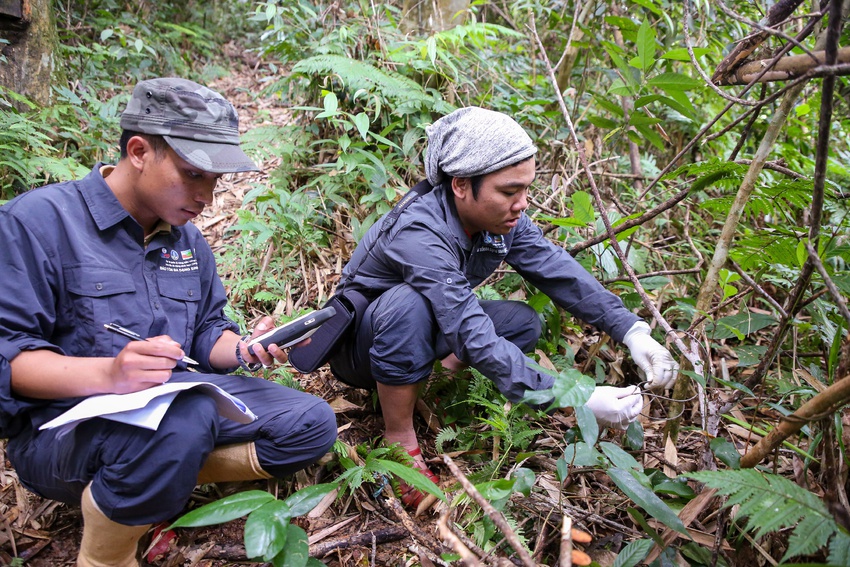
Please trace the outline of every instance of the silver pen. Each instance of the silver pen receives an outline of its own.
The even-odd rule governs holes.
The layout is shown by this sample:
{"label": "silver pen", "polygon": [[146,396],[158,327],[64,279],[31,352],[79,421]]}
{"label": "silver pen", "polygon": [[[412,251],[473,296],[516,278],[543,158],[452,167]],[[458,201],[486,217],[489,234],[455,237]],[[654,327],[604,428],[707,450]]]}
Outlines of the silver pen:
{"label": "silver pen", "polygon": [[[138,334],[115,323],[108,323],[103,326],[110,331],[121,335],[135,341],[142,341],[147,340]],[[199,363],[188,356],[184,356],[181,361],[191,365],[199,365]]]}

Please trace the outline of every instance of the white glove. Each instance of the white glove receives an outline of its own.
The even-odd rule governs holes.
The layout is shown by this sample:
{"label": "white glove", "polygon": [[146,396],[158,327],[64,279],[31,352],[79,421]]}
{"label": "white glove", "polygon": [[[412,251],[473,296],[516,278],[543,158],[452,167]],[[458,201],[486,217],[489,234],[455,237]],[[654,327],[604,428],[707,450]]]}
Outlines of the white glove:
{"label": "white glove", "polygon": [[590,398],[585,405],[592,411],[601,427],[611,427],[621,429],[627,428],[629,424],[637,418],[642,408],[642,397],[638,386],[620,387],[600,386],[595,388]]}
{"label": "white glove", "polygon": [[639,367],[642,377],[647,379],[649,389],[668,389],[672,387],[675,381],[679,366],[672,357],[669,351],[651,337],[649,324],[639,320],[632,326],[623,339],[623,343],[629,348],[632,359]]}

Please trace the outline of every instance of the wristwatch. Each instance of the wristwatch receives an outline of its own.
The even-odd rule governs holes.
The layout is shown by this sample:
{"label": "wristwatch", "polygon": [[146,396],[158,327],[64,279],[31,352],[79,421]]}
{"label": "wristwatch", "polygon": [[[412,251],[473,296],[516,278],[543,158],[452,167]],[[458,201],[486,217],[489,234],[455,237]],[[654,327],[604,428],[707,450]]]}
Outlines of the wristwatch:
{"label": "wristwatch", "polygon": [[[255,372],[264,366],[261,362],[249,363],[245,361],[242,355],[240,347],[240,343],[237,343],[235,353],[236,358],[241,368],[249,372]],[[247,343],[251,335],[244,335],[240,340],[240,342],[245,342]]]}

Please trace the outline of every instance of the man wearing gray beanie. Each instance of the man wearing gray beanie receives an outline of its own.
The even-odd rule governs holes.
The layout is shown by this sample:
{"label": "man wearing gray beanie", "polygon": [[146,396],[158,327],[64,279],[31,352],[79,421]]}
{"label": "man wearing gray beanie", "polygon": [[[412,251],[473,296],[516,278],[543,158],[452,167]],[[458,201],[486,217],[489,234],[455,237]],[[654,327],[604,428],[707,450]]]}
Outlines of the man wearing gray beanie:
{"label": "man wearing gray beanie", "polygon": [[[470,365],[489,378],[510,401],[520,401],[527,392],[551,388],[554,380],[523,353],[532,352],[541,332],[539,315],[522,301],[478,301],[473,290],[504,262],[566,310],[627,345],[652,388],[670,388],[678,367],[668,351],[651,337],[649,326],[625,308],[618,297],[604,289],[569,253],[549,242],[526,215],[529,187],[535,178],[535,146],[521,126],[505,114],[468,106],[443,117],[427,128],[428,144],[425,166],[427,179],[433,189],[378,222],[366,234],[344,270],[336,292],[357,291],[372,299],[350,342],[331,359],[331,369],[339,379],[354,386],[377,389],[385,424],[385,443],[400,443],[414,458],[415,466],[432,480],[438,479],[423,460],[413,425],[413,411],[421,383],[427,379],[436,360],[454,371]],[[602,426],[625,428],[640,413],[642,402],[638,386],[619,388],[597,387],[587,404]],[[422,493],[402,484],[402,500],[413,507],[421,501]],[[394,224],[385,220],[397,214]]]}
{"label": "man wearing gray beanie", "polygon": [[[196,484],[286,476],[320,459],[336,439],[336,420],[330,406],[321,399],[258,377],[228,374],[241,367],[249,372],[288,359],[284,351],[273,345],[249,352],[246,341],[273,327],[271,316],[261,319],[251,335],[240,336],[238,325],[225,316],[226,295],[216,271],[216,258],[199,229],[189,222],[212,203],[214,189],[221,174],[258,169],[240,147],[236,109],[218,93],[194,82],[178,78],[160,78],[139,82],[121,118],[120,158],[116,165],[97,164],[85,178],[27,191],[0,208],[0,264],[5,268],[0,283],[0,436],[9,439],[6,452],[24,486],[44,497],[81,505],[84,524],[78,567],[137,567],[137,543],[151,524],[169,521],[183,510]],[[87,398],[99,394],[145,394],[163,383],[210,382],[244,402],[251,411],[239,422],[220,416],[214,399],[196,387],[177,393],[154,430],[122,422],[116,416],[96,417],[79,423],[71,432],[40,427]]]}

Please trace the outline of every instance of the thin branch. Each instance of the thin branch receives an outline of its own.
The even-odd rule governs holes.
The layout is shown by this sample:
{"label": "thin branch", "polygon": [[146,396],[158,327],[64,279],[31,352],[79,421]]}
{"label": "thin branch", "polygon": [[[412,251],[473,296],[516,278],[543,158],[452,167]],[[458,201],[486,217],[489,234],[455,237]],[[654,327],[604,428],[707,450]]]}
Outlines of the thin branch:
{"label": "thin branch", "polygon": [[739,274],[745,282],[753,288],[753,290],[766,300],[769,304],[781,314],[781,316],[787,317],[787,314],[781,304],[777,301],[769,294],[742,269],[737,263],[730,259],[728,262],[735,272]]}
{"label": "thin branch", "polygon": [[474,553],[467,547],[463,543],[452,530],[448,524],[449,509],[445,509],[440,515],[437,525],[441,536],[455,551],[460,556],[464,565],[468,567],[484,567],[484,565]]}
{"label": "thin branch", "polygon": [[816,395],[805,403],[791,415],[781,418],[777,426],[742,457],[740,463],[741,468],[753,468],[787,438],[797,432],[810,421],[815,421],[829,416],[850,401],[850,376],[846,376]]}
{"label": "thin branch", "polygon": [[819,257],[817,253],[810,243],[806,242],[806,246],[810,260],[820,274],[824,281],[826,287],[838,306],[839,311],[845,319],[847,323],[847,328],[850,329],[850,312],[847,307],[846,302],[830,277]]}
{"label": "thin branch", "polygon": [[500,512],[495,509],[478,491],[448,455],[443,455],[443,460],[453,474],[458,480],[466,493],[475,501],[500,530],[514,550],[520,560],[525,567],[536,567],[536,564]]}

